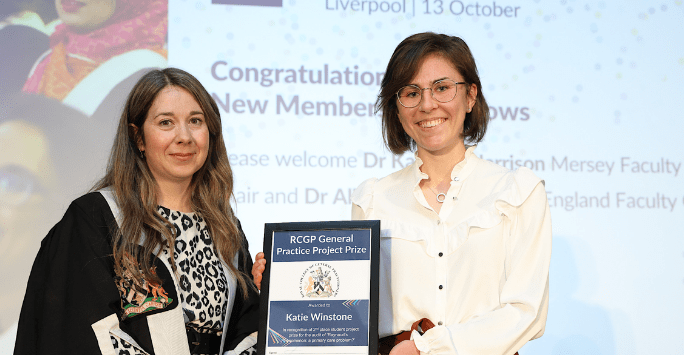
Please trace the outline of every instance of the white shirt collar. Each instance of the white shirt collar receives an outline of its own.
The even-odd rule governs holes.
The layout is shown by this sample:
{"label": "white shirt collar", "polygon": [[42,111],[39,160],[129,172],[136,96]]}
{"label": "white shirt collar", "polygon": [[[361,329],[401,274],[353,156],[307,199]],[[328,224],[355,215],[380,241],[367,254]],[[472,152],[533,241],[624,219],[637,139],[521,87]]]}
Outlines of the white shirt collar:
{"label": "white shirt collar", "polygon": [[[452,182],[463,182],[474,169],[479,159],[474,152],[476,145],[472,145],[467,147],[464,159],[460,162],[456,164],[452,170],[451,175]],[[415,161],[411,167],[412,174],[414,178],[414,186],[418,185],[422,179],[429,179],[428,175],[420,170],[420,168],[423,164],[423,162],[417,154],[418,152],[414,153]]]}

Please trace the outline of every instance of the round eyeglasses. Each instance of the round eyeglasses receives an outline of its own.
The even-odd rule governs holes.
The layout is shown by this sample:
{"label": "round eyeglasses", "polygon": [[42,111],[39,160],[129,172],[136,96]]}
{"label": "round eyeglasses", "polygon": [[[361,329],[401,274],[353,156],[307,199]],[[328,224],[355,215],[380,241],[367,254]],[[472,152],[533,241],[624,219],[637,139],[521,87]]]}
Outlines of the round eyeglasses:
{"label": "round eyeglasses", "polygon": [[456,82],[450,79],[443,79],[433,83],[431,87],[421,88],[416,85],[408,85],[403,87],[396,93],[399,103],[406,108],[412,108],[418,106],[422,99],[423,90],[430,89],[432,98],[439,102],[444,103],[451,101],[456,96],[458,84],[468,84],[465,82]]}

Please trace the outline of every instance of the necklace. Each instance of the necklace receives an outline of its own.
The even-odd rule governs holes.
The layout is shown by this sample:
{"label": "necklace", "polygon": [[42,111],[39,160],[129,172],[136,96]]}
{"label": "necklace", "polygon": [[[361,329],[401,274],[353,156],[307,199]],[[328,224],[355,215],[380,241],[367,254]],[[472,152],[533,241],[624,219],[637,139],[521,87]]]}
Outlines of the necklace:
{"label": "necklace", "polygon": [[[442,203],[444,202],[446,198],[446,194],[444,193],[439,193],[433,189],[434,188],[428,186],[428,187],[436,196],[436,198],[437,202]],[[440,198],[441,195],[441,200]]]}

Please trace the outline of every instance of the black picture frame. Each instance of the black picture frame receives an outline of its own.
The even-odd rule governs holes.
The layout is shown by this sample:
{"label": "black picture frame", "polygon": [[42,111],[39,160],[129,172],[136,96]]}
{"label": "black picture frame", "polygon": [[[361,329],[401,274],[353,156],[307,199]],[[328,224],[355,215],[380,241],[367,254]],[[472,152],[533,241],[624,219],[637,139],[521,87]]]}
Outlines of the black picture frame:
{"label": "black picture frame", "polygon": [[[298,232],[302,234],[310,234],[329,231],[369,231],[368,240],[370,259],[369,281],[368,288],[369,293],[368,308],[368,332],[367,355],[378,355],[378,325],[379,271],[380,239],[380,220],[360,220],[358,221],[330,221],[308,222],[274,223],[266,223],[264,230],[264,243],[263,250],[267,261],[261,284],[260,303],[260,313],[257,351],[258,355],[274,354],[287,352],[291,354],[313,354],[315,349],[317,354],[327,353],[317,346],[330,349],[330,355],[335,353],[335,344],[317,344],[314,348],[310,344],[306,349],[302,346],[302,352],[292,352],[292,346],[280,352],[274,350],[267,353],[269,332],[268,328],[271,303],[271,296],[280,291],[272,289],[271,275],[274,240],[276,233],[283,232],[287,233]],[[315,302],[313,301],[299,300],[295,302]]]}

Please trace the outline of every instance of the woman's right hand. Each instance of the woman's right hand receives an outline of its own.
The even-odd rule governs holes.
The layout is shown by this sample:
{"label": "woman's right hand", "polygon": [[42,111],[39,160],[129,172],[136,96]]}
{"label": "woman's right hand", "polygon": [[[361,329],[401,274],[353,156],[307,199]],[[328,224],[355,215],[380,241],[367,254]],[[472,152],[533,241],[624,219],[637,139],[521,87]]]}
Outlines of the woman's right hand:
{"label": "woman's right hand", "polygon": [[265,269],[266,262],[264,252],[260,252],[256,254],[254,263],[251,271],[253,278],[254,282],[259,290],[261,289],[261,282],[263,273]]}
{"label": "woman's right hand", "polygon": [[389,355],[420,355],[420,352],[415,345],[415,342],[412,340],[404,340],[392,348]]}

